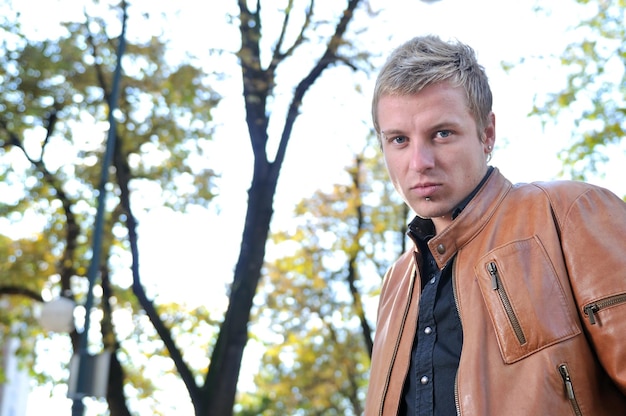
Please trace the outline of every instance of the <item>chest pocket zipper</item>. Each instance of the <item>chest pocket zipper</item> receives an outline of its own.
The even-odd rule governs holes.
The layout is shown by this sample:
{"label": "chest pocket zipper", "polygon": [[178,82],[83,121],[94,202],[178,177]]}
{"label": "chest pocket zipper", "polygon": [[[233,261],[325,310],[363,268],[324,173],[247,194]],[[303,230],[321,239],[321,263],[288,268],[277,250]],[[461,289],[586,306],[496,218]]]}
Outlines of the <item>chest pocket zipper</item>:
{"label": "chest pocket zipper", "polygon": [[558,370],[563,380],[568,399],[572,405],[574,412],[576,416],[582,416],[582,411],[581,411],[573,389],[573,383],[570,375],[569,370],[566,364],[561,364],[558,366]]}
{"label": "chest pocket zipper", "polygon": [[623,303],[626,303],[626,294],[621,294],[606,298],[590,304],[586,305],[583,309],[584,313],[588,316],[589,321],[591,325],[597,324],[596,315],[600,310]]}
{"label": "chest pocket zipper", "polygon": [[514,332],[521,346],[526,343],[526,338],[518,318],[513,308],[507,293],[501,282],[497,267],[495,262],[489,262],[487,265],[487,269],[491,277],[492,289],[497,291],[498,294],[506,314],[512,326]]}

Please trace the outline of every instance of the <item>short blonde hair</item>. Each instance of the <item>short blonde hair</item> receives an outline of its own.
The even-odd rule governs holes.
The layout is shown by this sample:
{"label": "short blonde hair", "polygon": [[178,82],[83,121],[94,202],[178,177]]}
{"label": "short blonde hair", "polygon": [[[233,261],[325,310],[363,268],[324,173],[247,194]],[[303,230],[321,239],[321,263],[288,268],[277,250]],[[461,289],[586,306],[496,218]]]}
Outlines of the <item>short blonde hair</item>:
{"label": "short blonde hair", "polygon": [[479,137],[482,141],[481,132],[488,123],[489,117],[492,110],[492,94],[484,68],[478,64],[474,50],[470,47],[460,42],[445,42],[435,35],[414,37],[393,51],[379,73],[375,86],[372,104],[372,118],[375,129],[380,141],[380,129],[377,116],[377,108],[380,98],[385,95],[411,95],[419,92],[426,87],[438,83],[448,82],[455,86],[460,86],[465,90],[469,109],[478,127]]}

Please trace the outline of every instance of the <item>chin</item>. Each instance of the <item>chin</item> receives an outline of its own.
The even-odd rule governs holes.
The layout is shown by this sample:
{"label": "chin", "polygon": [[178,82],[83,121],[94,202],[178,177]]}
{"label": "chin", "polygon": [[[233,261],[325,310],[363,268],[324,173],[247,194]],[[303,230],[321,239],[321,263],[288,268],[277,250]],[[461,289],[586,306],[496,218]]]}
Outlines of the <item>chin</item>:
{"label": "chin", "polygon": [[[442,207],[438,207],[434,202],[429,202],[427,203],[414,204],[415,208],[412,207],[413,210],[418,217],[425,219],[429,219],[441,217],[445,216],[449,214],[447,210]],[[432,206],[426,206],[430,204]]]}
{"label": "chin", "polygon": [[428,209],[424,209],[423,207],[412,207],[413,212],[419,217],[423,219],[429,219],[434,217],[435,216],[433,211]]}

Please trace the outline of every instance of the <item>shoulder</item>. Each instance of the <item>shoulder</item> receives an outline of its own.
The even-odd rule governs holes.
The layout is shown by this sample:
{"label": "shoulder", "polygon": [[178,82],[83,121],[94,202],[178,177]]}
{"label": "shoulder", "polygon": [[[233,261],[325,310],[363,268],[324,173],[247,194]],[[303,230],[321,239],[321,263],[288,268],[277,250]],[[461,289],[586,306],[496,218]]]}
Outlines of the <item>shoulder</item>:
{"label": "shoulder", "polygon": [[584,182],[569,180],[557,180],[553,181],[532,182],[531,185],[536,186],[548,194],[577,196],[589,192],[611,192],[606,189],[601,187]]}
{"label": "shoulder", "polygon": [[551,181],[540,181],[528,183],[520,183],[513,185],[513,189],[523,192],[536,192],[544,194],[553,195],[561,194],[564,195],[578,195],[594,188],[602,189],[594,185],[583,182],[568,180],[555,180]]}
{"label": "shoulder", "polygon": [[623,200],[608,189],[595,185],[583,182],[561,180],[563,181],[541,182],[537,182],[533,184],[543,191],[551,201],[557,208],[561,203],[565,207],[576,205],[586,206],[587,205],[594,205],[600,207],[605,205],[610,206],[614,205],[622,207],[626,206]]}
{"label": "shoulder", "polygon": [[522,186],[530,189],[535,188],[528,193],[537,195],[536,198],[541,198],[548,203],[553,216],[562,226],[571,225],[578,227],[584,222],[591,226],[600,224],[608,225],[626,221],[626,202],[608,189],[588,183],[576,181],[560,180],[561,181],[537,182]]}
{"label": "shoulder", "polygon": [[584,182],[567,180],[525,183],[513,185],[506,197],[502,208],[516,212],[521,209],[528,215],[544,214],[548,212],[562,226],[583,221],[591,223],[600,220],[599,214],[612,221],[620,220],[626,217],[626,202],[607,189],[602,187]]}
{"label": "shoulder", "polygon": [[525,200],[529,198],[546,198],[555,208],[568,206],[587,199],[617,202],[619,204],[624,202],[608,189],[595,185],[584,182],[568,180],[557,180],[553,181],[548,181],[517,184],[513,186],[512,198],[521,198]]}

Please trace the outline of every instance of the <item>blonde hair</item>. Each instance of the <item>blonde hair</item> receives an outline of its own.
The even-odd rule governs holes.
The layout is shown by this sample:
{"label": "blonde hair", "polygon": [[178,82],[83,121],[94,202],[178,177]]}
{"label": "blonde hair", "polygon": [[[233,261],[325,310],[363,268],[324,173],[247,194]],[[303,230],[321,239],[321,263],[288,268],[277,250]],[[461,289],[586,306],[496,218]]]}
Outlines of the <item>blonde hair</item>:
{"label": "blonde hair", "polygon": [[380,98],[385,95],[411,95],[419,92],[426,87],[434,84],[446,82],[462,87],[466,93],[468,107],[478,127],[479,137],[482,142],[481,131],[488,122],[492,107],[492,94],[484,68],[478,64],[474,50],[470,47],[460,42],[445,42],[435,35],[414,37],[393,51],[379,73],[374,90],[372,105],[372,116],[374,127],[380,139],[380,130],[377,117],[377,108]]}

